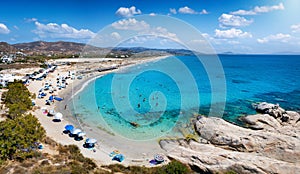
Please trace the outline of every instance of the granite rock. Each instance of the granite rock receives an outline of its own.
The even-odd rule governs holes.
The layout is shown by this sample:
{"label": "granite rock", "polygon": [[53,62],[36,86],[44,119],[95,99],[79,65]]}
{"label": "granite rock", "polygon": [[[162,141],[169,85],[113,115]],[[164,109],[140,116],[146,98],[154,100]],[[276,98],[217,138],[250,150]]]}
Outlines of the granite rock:
{"label": "granite rock", "polygon": [[232,170],[238,173],[257,173],[261,174],[268,173],[300,173],[300,114],[293,111],[286,111],[277,105],[266,103],[262,103],[255,108],[260,114],[245,116],[241,120],[245,122],[247,127],[241,127],[230,123],[220,118],[210,117],[198,117],[194,122],[195,130],[201,137],[198,142],[192,141],[187,142],[183,140],[178,141],[170,140],[164,140],[160,141],[161,148],[167,151],[168,157],[178,160],[191,166],[193,170],[204,173],[220,173]]}

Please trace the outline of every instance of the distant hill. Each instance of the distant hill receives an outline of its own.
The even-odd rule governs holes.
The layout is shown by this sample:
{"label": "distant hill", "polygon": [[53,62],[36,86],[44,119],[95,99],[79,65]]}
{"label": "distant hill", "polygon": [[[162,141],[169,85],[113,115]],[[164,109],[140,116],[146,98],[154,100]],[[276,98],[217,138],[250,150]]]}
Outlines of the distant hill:
{"label": "distant hill", "polygon": [[60,41],[56,42],[52,42],[36,41],[37,42],[22,43],[14,44],[13,46],[20,50],[29,51],[39,51],[41,52],[46,51],[44,52],[54,51],[58,52],[59,51],[65,51],[80,52],[82,51],[85,45],[86,44],[81,43],[69,42]]}
{"label": "distant hill", "polygon": [[69,42],[65,42],[63,41],[53,42],[37,41],[35,42],[23,43],[19,43],[10,45],[10,44],[4,42],[0,42],[0,53],[3,52],[4,54],[18,52],[16,51],[21,51],[29,56],[34,55],[34,56],[39,55],[50,57],[67,57],[73,55],[81,56],[86,57],[104,57],[102,56],[111,57],[119,57],[123,58],[132,57],[139,57],[158,56],[170,54],[175,55],[190,55],[194,53],[190,50],[180,49],[159,49],[139,47],[127,47],[105,48],[101,48],[81,43]]}
{"label": "distant hill", "polygon": [[18,49],[13,46],[5,42],[0,42],[0,54],[1,52],[6,53],[12,53],[18,51],[16,50]]}
{"label": "distant hill", "polygon": [[129,47],[131,48],[125,47],[116,47],[111,50],[111,52],[117,53],[116,52],[139,55],[139,54],[154,55],[163,55],[167,54],[178,55],[192,55],[193,53],[192,51],[183,49],[157,49],[153,48],[135,47]]}

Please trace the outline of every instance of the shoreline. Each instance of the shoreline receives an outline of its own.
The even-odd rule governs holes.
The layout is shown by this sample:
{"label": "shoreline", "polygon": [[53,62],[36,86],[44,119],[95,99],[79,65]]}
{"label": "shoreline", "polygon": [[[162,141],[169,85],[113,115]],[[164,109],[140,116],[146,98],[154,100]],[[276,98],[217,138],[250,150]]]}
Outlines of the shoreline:
{"label": "shoreline", "polygon": [[[149,58],[144,58],[134,61],[129,64],[122,66],[122,65],[117,69],[101,72],[89,73],[85,75],[84,79],[79,80],[77,79],[73,80],[68,84],[67,88],[57,92],[59,96],[64,98],[64,100],[60,102],[56,102],[47,109],[53,109],[57,112],[61,112],[64,116],[62,121],[58,123],[52,121],[52,118],[42,114],[41,109],[33,111],[35,116],[37,117],[46,131],[47,136],[53,139],[59,143],[64,145],[73,144],[77,145],[80,149],[84,156],[94,159],[99,166],[104,165],[115,164],[119,162],[112,161],[108,154],[117,148],[107,147],[106,142],[112,141],[119,137],[113,136],[97,127],[96,132],[88,129],[89,127],[84,124],[82,126],[79,118],[74,117],[69,107],[65,109],[66,105],[71,103],[70,101],[96,79],[104,75],[115,72],[119,72],[128,68],[134,66],[141,64],[155,62],[166,58],[171,55],[164,56]],[[83,141],[76,141],[66,135],[62,134],[65,124],[75,123],[80,124],[80,127],[86,132],[89,137],[94,138],[91,136],[99,133],[103,136],[100,141],[98,138],[99,146],[96,146],[96,152],[83,148]],[[127,166],[131,165],[146,166],[150,167],[149,160],[153,159],[153,154],[144,153],[142,157],[138,158],[131,154],[135,153],[134,149],[130,149],[130,145],[127,149],[121,151],[125,156],[125,160],[120,164]],[[30,92],[37,93],[39,87],[41,88],[44,81],[35,81],[31,82],[28,88]],[[54,74],[49,74],[53,78],[56,76],[54,75],[68,70],[66,66],[64,69],[59,66]],[[46,99],[36,99],[37,106],[44,107],[43,101]],[[151,144],[147,143],[142,143],[140,149],[146,149],[151,147]],[[126,140],[121,140],[125,143],[131,143]],[[138,142],[131,142],[132,144],[136,144]],[[105,143],[102,139],[106,139]],[[158,141],[156,143],[159,148]],[[47,82],[49,79],[47,76]],[[85,82],[82,84],[83,80]]]}
{"label": "shoreline", "polygon": [[[83,85],[82,85],[80,89],[75,90],[75,91],[75,95],[74,93],[70,98],[70,99],[77,95],[78,94],[90,83],[98,78],[100,78],[105,75],[115,72],[119,72],[127,69],[131,67],[148,63],[154,63],[154,62],[162,60],[167,58],[173,55],[168,55],[166,56],[153,57],[147,58],[143,58],[141,62],[135,62],[127,65],[121,66],[119,68],[102,72],[98,72],[100,73],[96,75],[93,75],[87,79],[85,79],[85,81]],[[76,89],[77,86],[79,86],[79,84],[75,84],[75,88]],[[72,85],[74,85],[74,84],[73,82]],[[72,90],[74,87],[74,86],[71,87],[73,87]],[[62,60],[57,60],[60,61]],[[139,59],[138,57],[137,59]],[[70,60],[69,58],[68,60]],[[82,80],[84,80],[83,78]]]}

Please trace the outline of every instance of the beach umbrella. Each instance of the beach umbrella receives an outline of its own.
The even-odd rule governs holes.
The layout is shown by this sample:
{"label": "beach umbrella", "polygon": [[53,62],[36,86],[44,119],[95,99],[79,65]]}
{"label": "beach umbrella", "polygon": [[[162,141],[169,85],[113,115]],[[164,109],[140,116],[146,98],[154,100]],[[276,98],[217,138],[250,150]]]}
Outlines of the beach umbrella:
{"label": "beach umbrella", "polygon": [[86,138],[86,143],[90,144],[94,144],[98,141],[97,140],[92,138],[88,138],[87,140]]}
{"label": "beach umbrella", "polygon": [[61,120],[63,116],[62,113],[59,112],[55,114],[54,119],[59,120]]}
{"label": "beach umbrella", "polygon": [[55,98],[54,97],[52,94],[49,98],[50,102],[51,101]]}
{"label": "beach umbrella", "polygon": [[72,125],[66,125],[65,128],[65,130],[70,131],[74,129],[74,126]]}
{"label": "beach umbrella", "polygon": [[154,159],[158,162],[163,162],[164,160],[163,156],[158,154],[157,153],[154,157]]}
{"label": "beach umbrella", "polygon": [[86,133],[85,132],[81,132],[77,134],[78,137],[82,137],[86,135]]}
{"label": "beach umbrella", "polygon": [[48,116],[52,116],[55,115],[55,112],[53,109],[49,110],[48,115]]}
{"label": "beach umbrella", "polygon": [[55,115],[55,111],[52,109],[50,109],[49,112],[49,114],[54,115]]}
{"label": "beach umbrella", "polygon": [[115,155],[112,159],[113,160],[115,160],[119,162],[122,162],[124,159],[125,158],[123,154],[119,154]]}
{"label": "beach umbrella", "polygon": [[80,129],[74,129],[71,131],[71,135],[72,133],[74,135],[79,133],[83,131]]}

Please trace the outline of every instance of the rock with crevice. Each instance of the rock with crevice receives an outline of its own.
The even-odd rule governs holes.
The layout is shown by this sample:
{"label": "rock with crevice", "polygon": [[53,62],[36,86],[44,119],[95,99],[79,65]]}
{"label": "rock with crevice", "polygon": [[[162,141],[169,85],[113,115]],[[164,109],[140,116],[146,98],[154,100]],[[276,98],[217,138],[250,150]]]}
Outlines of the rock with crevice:
{"label": "rock with crevice", "polygon": [[200,135],[201,137],[207,140],[212,144],[226,149],[230,149],[243,152],[255,152],[265,156],[271,157],[280,160],[291,162],[296,160],[300,160],[300,139],[280,133],[281,132],[274,132],[262,130],[253,130],[240,127],[227,122],[220,118],[208,117],[202,117],[195,125],[196,130]]}
{"label": "rock with crevice", "polygon": [[165,145],[163,150],[166,150],[169,157],[180,161],[191,166],[191,168],[197,172],[202,173],[220,173],[232,170],[238,173],[255,173],[259,174],[276,173],[282,173],[291,174],[300,173],[300,166],[293,163],[282,161],[276,159],[263,156],[256,153],[239,152],[235,151],[228,150],[208,144],[203,144],[192,141],[188,144],[189,148],[180,145],[175,141],[163,140]]}
{"label": "rock with crevice", "polygon": [[[300,173],[300,114],[293,111],[286,111],[276,105],[266,103],[257,107],[267,112],[254,115],[250,115],[242,118],[248,128],[238,126],[227,122],[221,118],[207,117],[198,117],[194,123],[195,129],[201,137],[199,142],[189,141],[189,143],[184,141],[175,141],[165,140],[160,142],[162,148],[166,150],[169,157],[190,165],[192,169],[199,172],[214,173],[218,172],[221,173],[230,170],[240,173]],[[277,112],[270,112],[270,108],[275,111]],[[281,118],[287,117],[286,121]],[[281,115],[277,113],[280,111]]]}
{"label": "rock with crevice", "polygon": [[285,110],[278,105],[280,104],[275,104],[264,102],[260,102],[262,103],[254,104],[253,105],[254,109],[258,112],[260,113],[267,114],[268,114],[275,117],[276,118],[280,117],[281,118],[285,112]]}
{"label": "rock with crevice", "polygon": [[259,114],[246,116],[241,118],[241,121],[245,122],[247,127],[257,130],[262,130],[271,132],[276,133],[276,132],[282,134],[297,138],[300,138],[300,123],[299,125],[300,114],[296,112],[292,111],[286,111],[286,113],[282,115],[289,118],[288,121],[284,121],[281,119],[277,119],[272,116],[268,114]]}

